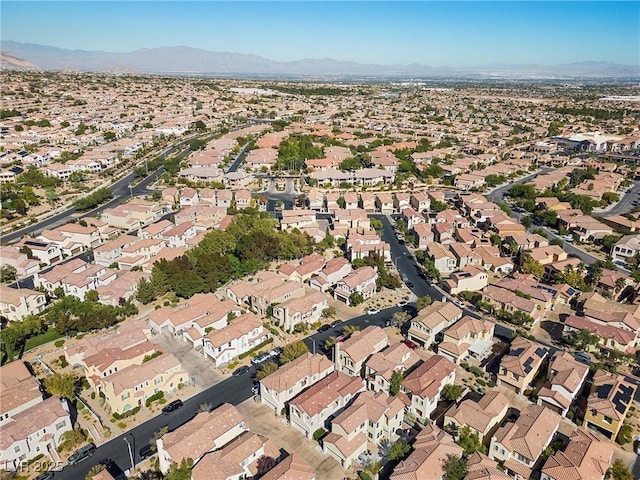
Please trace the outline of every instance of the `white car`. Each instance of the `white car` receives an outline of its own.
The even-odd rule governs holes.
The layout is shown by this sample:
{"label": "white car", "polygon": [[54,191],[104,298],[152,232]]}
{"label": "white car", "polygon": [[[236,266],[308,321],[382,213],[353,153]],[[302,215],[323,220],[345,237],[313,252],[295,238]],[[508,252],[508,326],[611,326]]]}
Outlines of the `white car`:
{"label": "white car", "polygon": [[465,308],[465,304],[462,302],[458,300],[454,300],[453,303],[460,308]]}
{"label": "white car", "polygon": [[380,311],[380,310],[376,308],[373,308],[366,311],[367,315],[374,315],[379,313]]}

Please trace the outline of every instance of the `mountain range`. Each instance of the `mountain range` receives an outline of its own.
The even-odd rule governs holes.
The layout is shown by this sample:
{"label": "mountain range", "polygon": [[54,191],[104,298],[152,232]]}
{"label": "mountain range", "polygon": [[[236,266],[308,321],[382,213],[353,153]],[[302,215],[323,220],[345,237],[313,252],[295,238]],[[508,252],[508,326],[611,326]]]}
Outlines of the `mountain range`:
{"label": "mountain range", "polygon": [[87,72],[148,73],[163,74],[241,75],[280,76],[366,76],[384,78],[474,77],[481,78],[630,78],[635,79],[640,78],[640,66],[590,61],[553,65],[507,65],[497,64],[468,67],[436,67],[418,64],[400,65],[375,65],[324,58],[320,59],[310,58],[287,62],[275,61],[257,55],[211,51],[183,46],[140,49],[123,53],[65,49],[49,46],[4,40],[0,42],[0,50],[4,58],[14,57],[13,68],[18,68],[21,61],[27,68],[49,71],[71,70]]}

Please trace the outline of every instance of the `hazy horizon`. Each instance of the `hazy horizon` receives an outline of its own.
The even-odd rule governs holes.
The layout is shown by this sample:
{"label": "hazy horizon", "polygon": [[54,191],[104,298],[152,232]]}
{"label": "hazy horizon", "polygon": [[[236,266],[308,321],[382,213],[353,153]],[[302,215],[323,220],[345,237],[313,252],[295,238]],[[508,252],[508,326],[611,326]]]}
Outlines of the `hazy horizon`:
{"label": "hazy horizon", "polygon": [[122,53],[147,48],[186,46],[210,51],[252,54],[281,62],[329,58],[336,60],[379,65],[410,64],[455,67],[471,67],[479,65],[552,65],[593,61],[610,62],[634,66],[640,63],[640,2],[454,2],[213,2],[205,1],[183,2],[143,1],[135,2],[31,2],[2,1],[1,39],[68,49]]}

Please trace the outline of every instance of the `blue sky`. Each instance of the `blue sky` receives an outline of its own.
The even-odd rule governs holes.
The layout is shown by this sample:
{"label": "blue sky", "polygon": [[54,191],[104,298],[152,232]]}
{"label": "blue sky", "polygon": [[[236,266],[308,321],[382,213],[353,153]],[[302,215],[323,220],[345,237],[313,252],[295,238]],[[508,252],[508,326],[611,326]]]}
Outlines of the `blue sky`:
{"label": "blue sky", "polygon": [[1,0],[1,39],[76,49],[121,52],[164,46],[187,46],[209,50],[255,54],[275,60],[285,61],[325,57],[364,63],[401,64],[417,63],[435,66],[469,66],[494,64],[552,64],[595,60],[637,65],[640,61],[640,1],[564,2],[549,1],[517,2],[508,1],[488,2],[475,1],[351,2],[282,2],[264,1],[214,2],[204,1],[162,2],[154,1],[16,2]]}

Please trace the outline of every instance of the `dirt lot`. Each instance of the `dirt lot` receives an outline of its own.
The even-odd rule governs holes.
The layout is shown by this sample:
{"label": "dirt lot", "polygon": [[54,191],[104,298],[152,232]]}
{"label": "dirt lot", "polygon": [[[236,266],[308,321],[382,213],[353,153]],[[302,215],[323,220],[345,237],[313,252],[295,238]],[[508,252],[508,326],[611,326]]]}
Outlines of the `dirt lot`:
{"label": "dirt lot", "polygon": [[358,478],[354,470],[344,470],[337,461],[328,455],[323,455],[319,447],[315,442],[308,440],[301,434],[275,416],[271,410],[250,398],[238,406],[238,410],[244,416],[251,431],[267,437],[277,446],[283,448],[290,453],[295,453],[304,459],[315,471],[318,480],[339,480],[345,478],[353,479]]}

